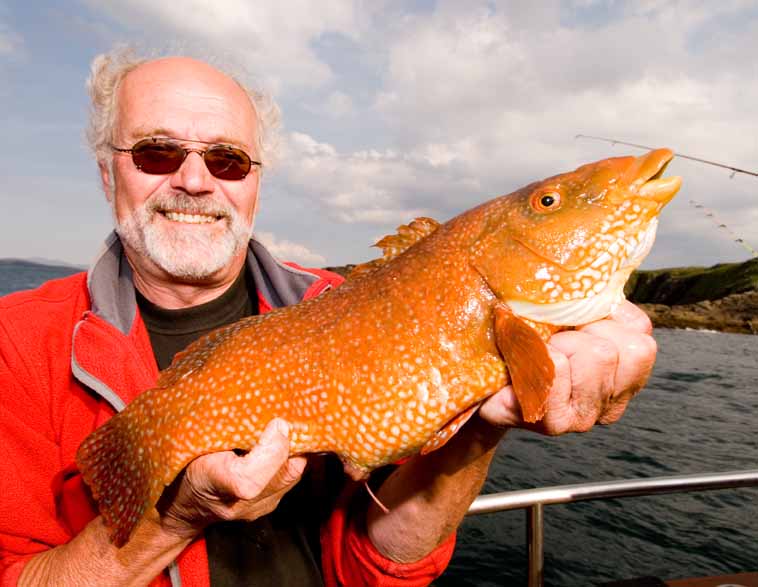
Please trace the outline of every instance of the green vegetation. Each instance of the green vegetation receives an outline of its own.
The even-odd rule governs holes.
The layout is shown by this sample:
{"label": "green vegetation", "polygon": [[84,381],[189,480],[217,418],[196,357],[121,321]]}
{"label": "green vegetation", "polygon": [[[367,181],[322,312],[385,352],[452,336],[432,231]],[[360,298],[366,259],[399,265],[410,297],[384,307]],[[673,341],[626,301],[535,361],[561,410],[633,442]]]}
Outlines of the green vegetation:
{"label": "green vegetation", "polygon": [[758,291],[758,257],[742,263],[731,263],[719,264],[709,268],[699,267],[688,267],[634,272],[625,288],[626,296],[635,303],[648,303],[672,305],[692,304],[706,300],[717,300],[733,294]]}

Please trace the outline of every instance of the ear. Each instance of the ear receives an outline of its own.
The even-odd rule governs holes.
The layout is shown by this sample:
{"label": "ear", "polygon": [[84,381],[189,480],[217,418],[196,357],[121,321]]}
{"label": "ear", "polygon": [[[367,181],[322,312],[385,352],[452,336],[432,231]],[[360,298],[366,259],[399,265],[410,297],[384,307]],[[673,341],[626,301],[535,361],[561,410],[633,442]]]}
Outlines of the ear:
{"label": "ear", "polygon": [[110,165],[105,161],[99,161],[98,164],[101,182],[101,184],[107,200],[111,203],[113,202],[112,184],[113,180],[112,173],[112,165]]}
{"label": "ear", "polygon": [[262,168],[259,168],[256,176],[255,200],[252,212],[251,225],[251,230],[254,228],[259,208],[260,198],[260,193],[262,174]]}

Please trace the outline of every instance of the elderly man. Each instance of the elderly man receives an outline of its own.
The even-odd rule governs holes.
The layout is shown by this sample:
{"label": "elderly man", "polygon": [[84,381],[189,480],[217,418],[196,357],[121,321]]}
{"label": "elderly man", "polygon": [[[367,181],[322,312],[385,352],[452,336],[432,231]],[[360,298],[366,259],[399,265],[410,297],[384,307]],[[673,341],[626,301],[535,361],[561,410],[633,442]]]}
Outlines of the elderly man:
{"label": "elderly man", "polygon": [[[334,471],[327,457],[288,457],[288,425],[282,420],[271,421],[258,445],[245,455],[225,451],[196,458],[172,485],[122,548],[115,547],[74,464],[74,453],[83,439],[143,390],[149,388],[176,352],[205,332],[244,317],[309,298],[340,284],[339,276],[279,263],[250,235],[258,200],[267,109],[259,96],[204,62],[178,57],[139,62],[122,56],[96,58],[90,83],[94,106],[91,135],[106,196],[113,208],[117,230],[90,271],[0,299],[0,434],[4,455],[0,472],[0,585],[30,585],[426,585],[443,571],[452,553],[455,530],[482,485],[496,446],[508,428],[523,425],[513,393],[508,387],[491,398],[449,444],[426,456],[413,458],[374,482],[380,500],[390,508],[386,514]],[[554,336],[550,344],[557,375],[546,417],[537,430],[549,434],[579,431],[617,420],[648,376],[656,353],[646,316],[627,303],[613,318]]]}

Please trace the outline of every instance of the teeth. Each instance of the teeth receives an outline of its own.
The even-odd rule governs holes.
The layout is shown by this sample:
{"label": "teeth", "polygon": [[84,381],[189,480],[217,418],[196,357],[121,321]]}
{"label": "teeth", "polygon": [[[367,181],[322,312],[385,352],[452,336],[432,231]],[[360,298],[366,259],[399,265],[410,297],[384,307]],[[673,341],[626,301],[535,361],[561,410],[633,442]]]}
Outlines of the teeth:
{"label": "teeth", "polygon": [[188,214],[166,211],[164,214],[170,221],[193,224],[211,223],[216,221],[216,217],[202,214]]}

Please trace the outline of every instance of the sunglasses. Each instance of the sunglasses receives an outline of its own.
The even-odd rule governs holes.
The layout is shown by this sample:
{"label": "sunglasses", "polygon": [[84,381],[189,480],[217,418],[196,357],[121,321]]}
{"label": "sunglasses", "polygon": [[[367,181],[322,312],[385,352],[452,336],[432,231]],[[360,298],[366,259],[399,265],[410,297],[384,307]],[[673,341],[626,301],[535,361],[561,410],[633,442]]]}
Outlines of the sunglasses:
{"label": "sunglasses", "polygon": [[[261,162],[252,160],[246,152],[236,147],[228,145],[213,145],[206,149],[191,149],[183,147],[176,140],[152,137],[140,140],[133,147],[128,149],[111,146],[114,151],[122,153],[130,153],[134,164],[141,171],[148,174],[161,175],[174,173],[180,168],[189,153],[197,153],[201,155],[209,172],[215,177],[226,180],[241,180],[245,178],[253,165],[260,166]],[[203,143],[203,141],[189,141],[197,143]]]}

